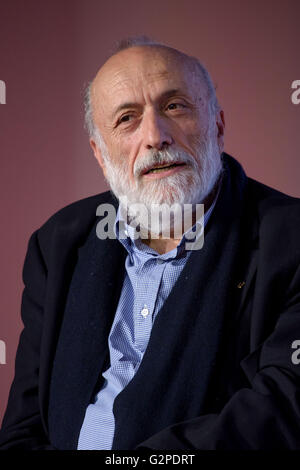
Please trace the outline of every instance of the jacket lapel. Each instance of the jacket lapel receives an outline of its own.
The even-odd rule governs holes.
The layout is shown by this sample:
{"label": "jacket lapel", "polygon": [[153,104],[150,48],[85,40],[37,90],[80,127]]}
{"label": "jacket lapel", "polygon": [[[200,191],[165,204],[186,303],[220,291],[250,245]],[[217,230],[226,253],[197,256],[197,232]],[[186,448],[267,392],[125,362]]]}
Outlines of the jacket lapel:
{"label": "jacket lapel", "polygon": [[86,407],[90,400],[107,356],[107,341],[122,284],[124,270],[119,267],[124,266],[125,252],[118,240],[98,240],[96,233],[96,226],[94,225],[86,242],[78,251],[78,258],[69,289],[66,305],[54,360],[53,369],[51,378],[49,402],[49,431],[52,443],[59,448],[68,449],[76,448],[78,433],[83,420]]}

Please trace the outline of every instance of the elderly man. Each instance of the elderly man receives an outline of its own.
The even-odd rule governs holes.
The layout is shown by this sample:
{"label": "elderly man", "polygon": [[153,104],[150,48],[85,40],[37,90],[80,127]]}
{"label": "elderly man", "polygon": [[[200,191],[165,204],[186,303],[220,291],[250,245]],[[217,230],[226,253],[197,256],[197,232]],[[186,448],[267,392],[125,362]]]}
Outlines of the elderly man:
{"label": "elderly man", "polygon": [[[114,194],[108,192],[79,201],[59,211],[31,236],[24,268],[24,289],[22,307],[24,326],[16,358],[16,373],[2,427],[1,448],[42,449],[300,449],[300,368],[298,352],[300,341],[300,205],[298,200],[282,194],[247,177],[239,163],[224,152],[224,114],[218,103],[210,77],[199,61],[167,46],[142,40],[128,42],[105,62],[88,89],[86,105],[86,118],[93,150]],[[164,204],[181,208],[169,222],[169,237],[163,236],[163,223],[156,227],[151,216],[146,223],[137,208],[144,207],[149,211]],[[112,226],[105,231],[98,229],[111,207],[116,211]],[[190,210],[189,224],[176,223],[187,206]],[[204,244],[187,245],[187,240],[202,241],[204,225]],[[196,212],[199,204],[204,204],[204,216]]]}

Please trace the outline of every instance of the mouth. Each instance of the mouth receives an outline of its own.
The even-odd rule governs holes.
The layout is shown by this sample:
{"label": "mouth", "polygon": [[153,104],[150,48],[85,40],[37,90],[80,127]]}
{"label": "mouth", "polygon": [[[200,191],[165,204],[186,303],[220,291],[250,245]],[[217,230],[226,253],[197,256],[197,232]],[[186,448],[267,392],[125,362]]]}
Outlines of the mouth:
{"label": "mouth", "polygon": [[163,163],[152,166],[152,167],[145,170],[142,175],[144,176],[147,175],[169,172],[171,170],[173,170],[179,167],[185,166],[186,164],[187,163],[177,162],[174,162],[170,163]]}

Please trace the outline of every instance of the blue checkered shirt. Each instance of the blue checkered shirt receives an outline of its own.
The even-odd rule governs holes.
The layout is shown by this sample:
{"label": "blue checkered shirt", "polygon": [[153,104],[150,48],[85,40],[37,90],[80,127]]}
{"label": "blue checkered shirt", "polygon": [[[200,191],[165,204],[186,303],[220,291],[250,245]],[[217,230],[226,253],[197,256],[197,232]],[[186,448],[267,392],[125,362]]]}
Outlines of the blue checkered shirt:
{"label": "blue checkered shirt", "polygon": [[[116,397],[132,379],[140,365],[148,343],[154,321],[186,263],[191,251],[186,249],[186,231],[177,247],[171,251],[164,254],[159,254],[142,242],[140,238],[134,239],[132,227],[126,225],[120,217],[120,211],[118,211],[115,226],[115,234],[128,253],[125,263],[125,276],[117,309],[108,340],[110,359],[110,367],[103,373],[104,383],[92,402],[87,407],[78,442],[78,450],[107,450],[111,449],[114,437],[115,419],[113,412],[113,405]],[[217,196],[201,222],[205,226],[216,203]],[[127,237],[123,239],[119,235],[120,222],[124,223]],[[195,225],[191,230],[195,231]]]}

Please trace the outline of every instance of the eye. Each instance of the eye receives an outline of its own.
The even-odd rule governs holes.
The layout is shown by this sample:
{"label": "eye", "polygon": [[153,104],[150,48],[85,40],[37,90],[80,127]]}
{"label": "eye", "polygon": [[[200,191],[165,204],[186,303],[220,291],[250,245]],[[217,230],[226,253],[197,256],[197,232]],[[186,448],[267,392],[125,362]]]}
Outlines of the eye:
{"label": "eye", "polygon": [[167,110],[173,110],[180,109],[185,107],[183,103],[174,102],[167,105]]}
{"label": "eye", "polygon": [[130,121],[131,118],[133,117],[132,114],[126,114],[122,116],[121,116],[118,121],[118,123],[124,123]]}

